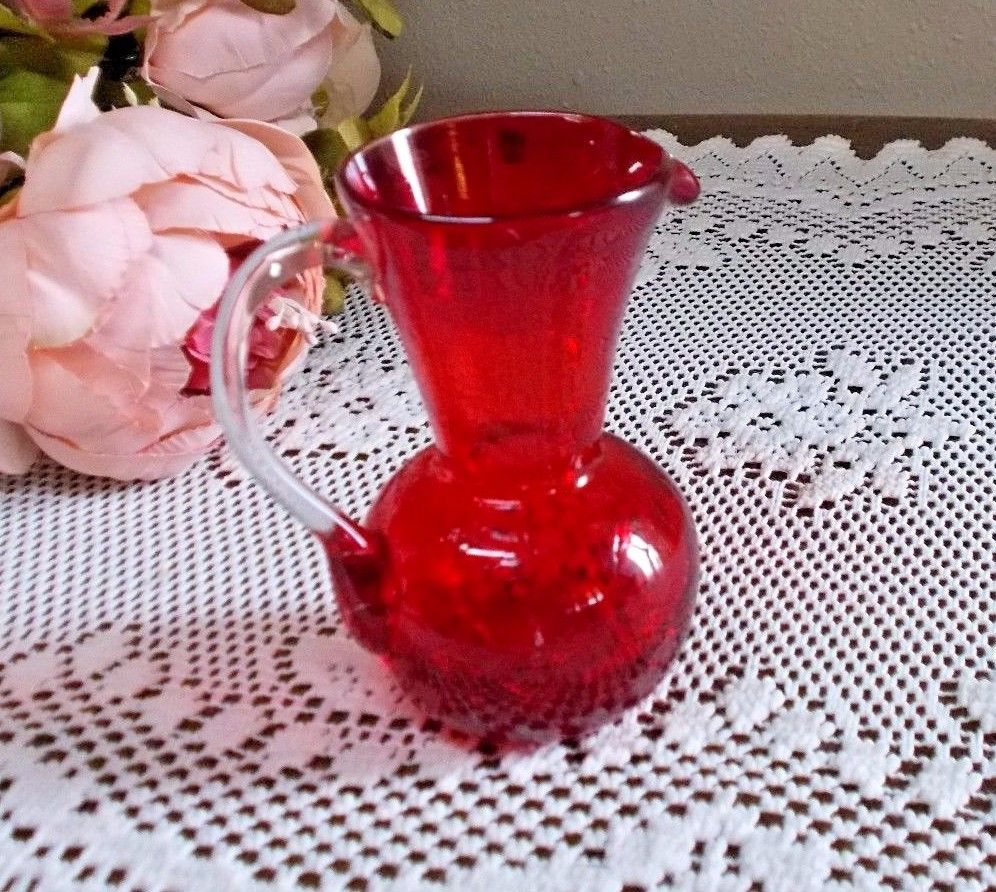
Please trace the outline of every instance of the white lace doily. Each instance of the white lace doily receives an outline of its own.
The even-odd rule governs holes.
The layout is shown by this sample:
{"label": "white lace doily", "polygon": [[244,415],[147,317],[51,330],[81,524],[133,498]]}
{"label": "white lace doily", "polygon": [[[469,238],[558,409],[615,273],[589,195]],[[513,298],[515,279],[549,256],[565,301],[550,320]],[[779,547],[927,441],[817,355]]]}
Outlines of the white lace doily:
{"label": "white lace doily", "polygon": [[[49,465],[0,486],[0,890],[72,889],[207,892],[285,889],[637,892],[641,890],[987,889],[996,886],[996,153],[969,139],[929,152],[903,141],[862,162],[836,137],[800,149],[775,136],[741,149],[719,139],[686,149],[657,134],[702,176],[705,194],[696,205],[667,215],[654,239],[631,303],[618,359],[609,425],[660,460],[688,495],[704,546],[703,578],[690,638],[654,698],[589,739],[509,755],[477,751],[411,710],[379,665],[341,633],[320,549],[221,454],[178,479],[150,485],[123,485],[82,478]],[[354,299],[339,335],[318,347],[272,423],[276,441],[314,483],[357,513],[428,433],[417,395],[383,310]]]}

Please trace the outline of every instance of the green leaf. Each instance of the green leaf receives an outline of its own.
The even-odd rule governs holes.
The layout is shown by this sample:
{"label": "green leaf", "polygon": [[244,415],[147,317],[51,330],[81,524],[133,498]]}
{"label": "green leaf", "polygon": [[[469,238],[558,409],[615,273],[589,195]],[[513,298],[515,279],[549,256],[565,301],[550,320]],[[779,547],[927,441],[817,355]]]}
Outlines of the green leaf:
{"label": "green leaf", "polygon": [[417,110],[423,96],[424,86],[420,85],[414,97],[402,108],[400,121],[401,126],[405,126],[411,122]]}
{"label": "green leaf", "polygon": [[60,78],[66,81],[67,87],[75,74],[85,74],[102,56],[108,39],[101,35],[89,35],[82,37],[62,40],[54,47],[42,37],[16,36],[12,35],[0,40],[0,73],[7,74],[19,68],[46,74],[54,78]]}
{"label": "green leaf", "polygon": [[48,42],[52,42],[52,38],[47,35],[38,27],[17,15],[10,9],[4,5],[0,5],[0,31],[11,33],[41,37]]}
{"label": "green leaf", "polygon": [[93,99],[99,109],[106,110],[136,106],[144,106],[152,103],[156,96],[149,84],[140,78],[130,78],[123,80],[117,80],[102,76],[98,80]]}
{"label": "green leaf", "polygon": [[330,97],[328,91],[324,86],[321,86],[312,94],[311,101],[314,108],[314,117],[320,121],[325,115],[329,107]]}
{"label": "green leaf", "polygon": [[285,15],[293,11],[296,5],[295,0],[241,0],[244,4],[257,11],[264,13],[280,15]]}
{"label": "green leaf", "polygon": [[146,81],[140,78],[132,78],[123,82],[124,86],[131,90],[133,95],[140,105],[149,105],[157,98],[155,93]]}
{"label": "green leaf", "polygon": [[62,81],[42,74],[21,69],[0,78],[0,126],[2,133],[0,140],[0,149],[25,155],[35,136],[51,128],[55,121],[69,87]]}
{"label": "green leaf", "polygon": [[83,15],[93,7],[98,5],[103,0],[72,0],[72,7],[74,15],[78,17]]}
{"label": "green leaf", "polygon": [[68,84],[74,75],[85,75],[91,67],[98,64],[103,56],[107,46],[108,38],[102,35],[96,34],[68,40],[61,40],[56,48],[50,51],[54,57],[54,62],[58,67]]}
{"label": "green leaf", "polygon": [[351,154],[351,150],[339,132],[333,129],[319,129],[305,135],[303,139],[317,163],[327,190],[331,191],[333,178],[345,160]]}
{"label": "green leaf", "polygon": [[336,273],[328,273],[326,277],[325,287],[323,292],[322,309],[323,314],[334,315],[341,313],[344,308],[346,293],[346,284]]}
{"label": "green leaf", "polygon": [[396,92],[386,100],[382,107],[372,116],[366,120],[371,134],[374,138],[386,135],[405,125],[414,113],[422,94],[421,87],[413,98],[406,104],[411,85],[411,72],[409,71],[404,80]]}
{"label": "green leaf", "polygon": [[359,117],[353,117],[342,120],[335,128],[350,152],[356,151],[372,139],[373,135],[369,122]]}
{"label": "green leaf", "polygon": [[52,45],[39,36],[11,35],[0,41],[0,151],[11,150],[25,155],[34,138],[54,124],[74,76],[85,72],[100,59],[107,39],[99,36],[71,40]]}
{"label": "green leaf", "polygon": [[368,13],[374,26],[383,34],[390,38],[395,38],[402,33],[404,25],[402,18],[391,0],[357,0],[358,4]]}

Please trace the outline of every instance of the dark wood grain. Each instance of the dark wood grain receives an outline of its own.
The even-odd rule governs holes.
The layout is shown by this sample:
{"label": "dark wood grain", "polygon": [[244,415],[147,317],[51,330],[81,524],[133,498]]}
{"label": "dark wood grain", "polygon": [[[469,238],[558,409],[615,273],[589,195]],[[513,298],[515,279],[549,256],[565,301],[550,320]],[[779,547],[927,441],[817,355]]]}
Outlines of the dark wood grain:
{"label": "dark wood grain", "polygon": [[996,148],[996,120],[955,118],[806,115],[640,115],[636,116],[616,116],[618,120],[635,129],[662,128],[674,133],[683,144],[690,145],[717,135],[726,136],[742,147],[758,136],[784,133],[797,145],[807,145],[820,135],[835,134],[850,140],[857,155],[863,158],[872,157],[888,142],[898,139],[917,139],[927,148],[938,148],[953,138],[963,136],[979,138]]}

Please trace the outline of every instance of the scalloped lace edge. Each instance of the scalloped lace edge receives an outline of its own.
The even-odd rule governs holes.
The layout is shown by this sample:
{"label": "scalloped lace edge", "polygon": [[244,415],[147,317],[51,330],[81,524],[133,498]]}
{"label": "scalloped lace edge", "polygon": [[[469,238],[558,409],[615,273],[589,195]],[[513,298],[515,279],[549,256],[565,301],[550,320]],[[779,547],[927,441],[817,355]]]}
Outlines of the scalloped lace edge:
{"label": "scalloped lace edge", "polygon": [[709,151],[723,155],[738,155],[752,157],[762,152],[822,153],[828,156],[846,156],[855,163],[871,164],[885,160],[892,161],[904,155],[911,160],[933,160],[958,155],[972,154],[996,166],[996,149],[977,137],[953,137],[937,149],[927,149],[917,139],[899,139],[888,142],[872,157],[865,159],[856,154],[849,139],[833,134],[818,137],[811,142],[796,144],[785,134],[773,134],[757,137],[744,147],[738,146],[728,137],[719,135],[694,143],[684,144],[670,131],[660,128],[652,128],[642,132],[649,137],[688,150]]}

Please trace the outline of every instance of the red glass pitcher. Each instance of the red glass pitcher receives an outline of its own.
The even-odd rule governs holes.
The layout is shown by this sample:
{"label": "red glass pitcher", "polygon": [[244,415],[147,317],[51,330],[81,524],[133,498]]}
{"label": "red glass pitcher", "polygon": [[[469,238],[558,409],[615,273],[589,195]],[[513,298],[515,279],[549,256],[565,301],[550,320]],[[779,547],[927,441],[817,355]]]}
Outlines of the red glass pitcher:
{"label": "red glass pitcher", "polygon": [[[271,494],[320,538],[328,554],[342,614],[357,640],[378,653],[426,710],[456,727],[495,739],[536,741],[583,732],[643,698],[660,679],[689,622],[697,571],[696,539],[683,498],[663,472],[638,450],[602,430],[616,341],[627,296],[651,230],[666,202],[689,202],[699,194],[695,175],[648,139],[604,119],[570,114],[525,112],[471,115],[412,127],[372,143],[348,160],[336,184],[349,218],[290,231],[258,249],[237,273],[222,300],[214,339],[212,386],[217,413],[233,450]],[[245,393],[246,343],[254,312],[280,287],[307,269],[322,265],[368,279],[397,325],[431,421],[436,443],[411,458],[384,488],[361,526],[298,481],[277,458],[254,425]]]}

